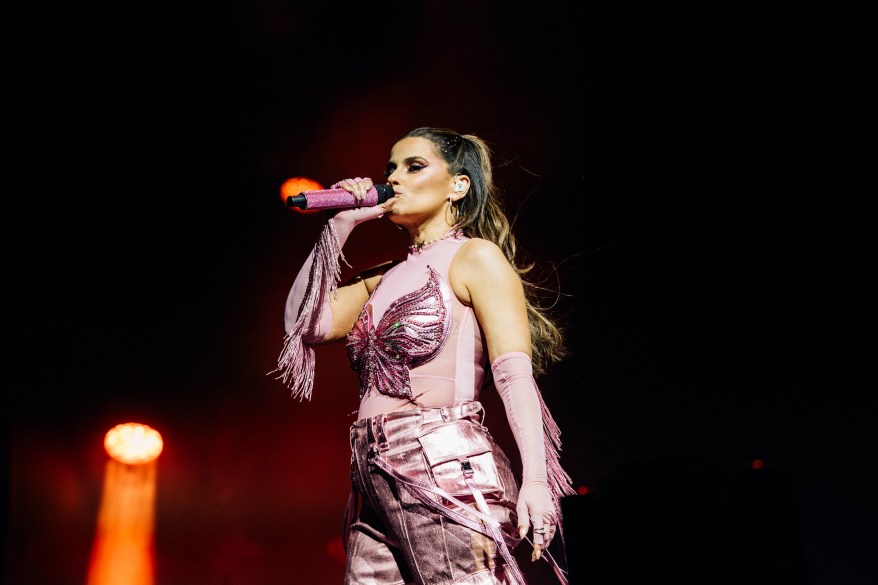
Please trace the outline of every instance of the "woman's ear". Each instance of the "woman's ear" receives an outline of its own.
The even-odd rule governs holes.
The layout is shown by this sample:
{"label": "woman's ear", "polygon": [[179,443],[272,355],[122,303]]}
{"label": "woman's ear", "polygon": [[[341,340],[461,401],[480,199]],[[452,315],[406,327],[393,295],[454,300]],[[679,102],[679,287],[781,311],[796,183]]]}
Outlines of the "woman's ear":
{"label": "woman's ear", "polygon": [[461,194],[461,196],[465,195],[468,190],[469,186],[469,178],[465,175],[456,175],[453,189],[455,194]]}

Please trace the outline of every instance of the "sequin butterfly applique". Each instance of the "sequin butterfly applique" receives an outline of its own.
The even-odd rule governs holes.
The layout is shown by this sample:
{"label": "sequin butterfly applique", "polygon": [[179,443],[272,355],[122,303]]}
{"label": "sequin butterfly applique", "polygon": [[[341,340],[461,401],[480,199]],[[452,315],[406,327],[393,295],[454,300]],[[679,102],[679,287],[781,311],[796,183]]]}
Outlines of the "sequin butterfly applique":
{"label": "sequin butterfly applique", "polygon": [[429,274],[428,281],[422,288],[407,294],[393,302],[381,318],[377,326],[373,327],[369,303],[364,307],[357,322],[347,338],[347,350],[352,368],[358,372],[361,399],[371,386],[382,394],[395,397],[412,398],[409,370],[428,361],[437,354],[444,344],[450,330],[452,293],[449,287],[434,269],[428,266]]}

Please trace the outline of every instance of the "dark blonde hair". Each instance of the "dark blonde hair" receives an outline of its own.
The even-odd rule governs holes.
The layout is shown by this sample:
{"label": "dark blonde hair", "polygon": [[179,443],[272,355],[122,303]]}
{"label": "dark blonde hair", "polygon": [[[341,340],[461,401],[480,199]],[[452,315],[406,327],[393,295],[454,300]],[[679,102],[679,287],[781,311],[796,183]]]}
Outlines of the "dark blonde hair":
{"label": "dark blonde hair", "polygon": [[499,192],[493,180],[492,151],[485,141],[475,135],[467,134],[463,135],[449,129],[428,127],[420,127],[406,133],[399,138],[420,137],[429,140],[438,154],[445,160],[451,175],[467,175],[470,179],[470,186],[466,196],[455,202],[454,213],[457,228],[466,236],[482,238],[496,243],[523,281],[532,342],[532,361],[535,375],[543,374],[550,363],[559,361],[567,354],[562,331],[550,316],[548,306],[544,301],[548,289],[527,278],[535,266],[533,262],[518,265],[516,240],[500,201]]}

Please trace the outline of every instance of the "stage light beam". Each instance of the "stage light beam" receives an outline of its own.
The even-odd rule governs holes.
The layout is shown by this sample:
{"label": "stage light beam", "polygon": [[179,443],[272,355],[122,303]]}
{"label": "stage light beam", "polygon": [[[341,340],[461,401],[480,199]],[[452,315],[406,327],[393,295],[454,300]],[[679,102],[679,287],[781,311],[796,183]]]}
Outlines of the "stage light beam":
{"label": "stage light beam", "polygon": [[106,463],[102,496],[88,570],[87,585],[154,585],[154,554],[153,543],[157,464],[156,459],[164,448],[160,434],[149,426],[137,423],[126,423],[115,426],[105,434],[104,446],[110,458]]}

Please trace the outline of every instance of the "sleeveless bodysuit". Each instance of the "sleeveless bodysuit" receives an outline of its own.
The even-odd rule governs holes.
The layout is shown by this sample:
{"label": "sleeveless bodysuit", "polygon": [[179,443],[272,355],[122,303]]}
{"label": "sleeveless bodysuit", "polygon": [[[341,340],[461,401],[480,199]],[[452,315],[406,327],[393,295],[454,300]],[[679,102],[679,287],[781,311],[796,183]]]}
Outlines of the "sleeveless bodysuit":
{"label": "sleeveless bodysuit", "polygon": [[361,403],[359,418],[406,408],[422,406],[450,406],[479,399],[479,391],[484,380],[487,355],[482,333],[471,307],[463,305],[452,291],[448,276],[449,265],[459,249],[469,238],[459,233],[431,243],[419,250],[411,250],[406,259],[386,272],[361,311],[359,319],[347,339],[347,348],[352,367],[359,374]]}

